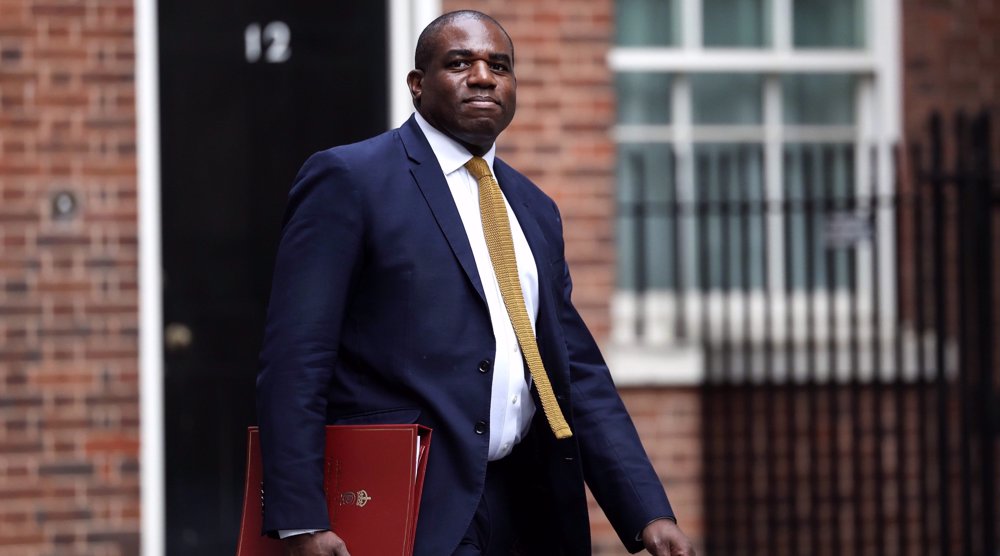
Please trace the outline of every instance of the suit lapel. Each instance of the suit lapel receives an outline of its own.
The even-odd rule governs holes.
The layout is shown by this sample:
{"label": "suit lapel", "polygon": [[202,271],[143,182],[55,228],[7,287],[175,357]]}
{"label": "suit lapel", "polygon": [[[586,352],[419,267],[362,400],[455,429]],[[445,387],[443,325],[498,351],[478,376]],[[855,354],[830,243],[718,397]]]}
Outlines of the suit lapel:
{"label": "suit lapel", "polygon": [[501,189],[515,215],[529,245],[539,273],[539,282],[549,279],[548,273],[550,246],[544,237],[538,224],[537,217],[523,194],[524,189],[519,182],[522,178],[514,172],[504,163],[498,160],[494,164],[494,170]]}
{"label": "suit lapel", "polygon": [[412,116],[399,130],[400,136],[410,162],[410,170],[438,225],[448,242],[456,258],[484,304],[486,303],[483,287],[467,235],[446,180],[430,147]]}
{"label": "suit lapel", "polygon": [[549,378],[557,392],[565,392],[568,388],[568,377],[564,365],[555,364],[555,355],[559,350],[550,344],[559,338],[554,295],[558,295],[554,289],[558,277],[554,276],[552,265],[553,248],[545,238],[540,226],[537,212],[530,204],[524,192],[527,185],[521,182],[525,179],[500,160],[494,162],[494,170],[501,188],[515,215],[529,245],[535,262],[538,275],[538,287],[539,305],[536,323],[536,338],[540,355],[544,361]]}

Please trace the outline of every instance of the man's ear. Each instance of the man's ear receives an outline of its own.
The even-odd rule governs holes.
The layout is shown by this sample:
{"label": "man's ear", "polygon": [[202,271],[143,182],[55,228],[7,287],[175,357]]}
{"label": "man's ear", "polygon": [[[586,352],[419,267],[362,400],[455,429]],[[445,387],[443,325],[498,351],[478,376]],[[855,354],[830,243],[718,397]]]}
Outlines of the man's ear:
{"label": "man's ear", "polygon": [[415,106],[419,105],[422,92],[422,81],[424,74],[423,70],[417,69],[412,69],[407,75],[406,81],[411,94],[412,101]]}

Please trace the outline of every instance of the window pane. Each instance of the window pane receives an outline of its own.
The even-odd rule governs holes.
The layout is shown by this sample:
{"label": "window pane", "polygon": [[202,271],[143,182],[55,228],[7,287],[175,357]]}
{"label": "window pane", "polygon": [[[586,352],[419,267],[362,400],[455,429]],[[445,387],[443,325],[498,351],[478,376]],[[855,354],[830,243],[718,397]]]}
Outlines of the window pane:
{"label": "window pane", "polygon": [[758,144],[697,144],[695,148],[694,214],[689,223],[690,233],[685,235],[695,242],[687,252],[694,254],[690,263],[692,282],[697,288],[707,291],[714,289],[758,289],[764,286],[765,251],[763,247],[764,221],[763,148]]}
{"label": "window pane", "polygon": [[678,44],[677,19],[677,10],[678,0],[616,0],[616,24],[617,44],[625,46],[668,46]]}
{"label": "window pane", "polygon": [[617,173],[618,216],[617,233],[618,287],[634,291],[669,288],[674,284],[675,234],[670,203],[676,198],[674,162],[671,145],[663,143],[655,144],[625,143],[619,145]]}
{"label": "window pane", "polygon": [[784,260],[787,284],[797,290],[849,286],[854,277],[855,251],[826,241],[824,235],[830,221],[840,214],[853,214],[854,178],[854,146],[850,144],[787,144],[784,150],[786,207]]}
{"label": "window pane", "polygon": [[618,122],[622,124],[669,124],[671,120],[670,86],[671,82],[670,75],[659,73],[635,73],[629,72],[616,74],[616,80],[618,111]]}
{"label": "window pane", "polygon": [[762,122],[762,79],[760,75],[736,74],[698,74],[691,77],[693,108],[693,120],[695,124],[758,124]]}
{"label": "window pane", "polygon": [[782,80],[784,101],[783,119],[785,124],[798,125],[852,125],[856,122],[855,111],[855,102],[856,76],[843,74],[800,74],[783,76]]}
{"label": "window pane", "polygon": [[861,48],[865,46],[864,19],[864,0],[793,0],[793,36],[794,46],[809,48]]}
{"label": "window pane", "polygon": [[770,44],[770,16],[770,2],[766,0],[703,0],[703,44],[708,47],[763,47]]}

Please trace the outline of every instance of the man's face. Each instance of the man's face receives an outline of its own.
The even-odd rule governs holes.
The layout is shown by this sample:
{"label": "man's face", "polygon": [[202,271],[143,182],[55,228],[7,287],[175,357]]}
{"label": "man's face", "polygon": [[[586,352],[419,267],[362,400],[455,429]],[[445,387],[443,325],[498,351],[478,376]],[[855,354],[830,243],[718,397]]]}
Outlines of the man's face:
{"label": "man's face", "polygon": [[462,144],[476,155],[484,154],[514,117],[516,103],[516,80],[514,75],[512,46],[504,32],[490,21],[462,18],[448,24],[439,31],[433,43],[433,53],[426,68],[411,71],[407,79],[417,110],[433,126]]}

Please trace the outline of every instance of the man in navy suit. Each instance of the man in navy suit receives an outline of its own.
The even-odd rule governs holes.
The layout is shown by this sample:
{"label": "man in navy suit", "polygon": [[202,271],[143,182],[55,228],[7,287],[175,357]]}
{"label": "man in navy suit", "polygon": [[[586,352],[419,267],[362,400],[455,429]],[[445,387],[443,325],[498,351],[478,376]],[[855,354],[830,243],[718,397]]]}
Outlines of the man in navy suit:
{"label": "man in navy suit", "polygon": [[[513,118],[516,104],[513,43],[498,22],[479,12],[463,11],[442,15],[422,32],[407,81],[417,113],[401,127],[366,141],[317,153],[304,164],[292,188],[277,257],[258,381],[258,410],[265,476],[264,529],[283,538],[289,555],[349,555],[349,547],[330,529],[323,491],[323,425],[330,423],[420,423],[434,429],[415,546],[417,556],[538,554],[583,556],[591,553],[584,483],[588,484],[627,548],[633,553],[645,548],[655,555],[693,555],[691,544],[678,527],[660,482],[645,453],[593,339],[571,302],[571,281],[565,260],[561,218],[555,204],[531,181],[494,156],[496,138]],[[538,380],[527,374],[526,360],[497,280],[480,213],[479,182],[465,165],[478,156],[498,182],[508,215],[520,289],[549,383],[573,436],[558,439],[542,413]]]}

